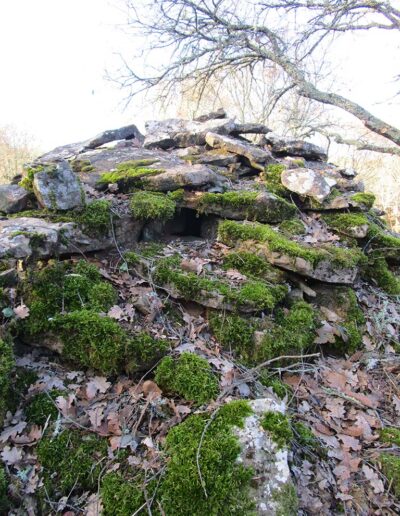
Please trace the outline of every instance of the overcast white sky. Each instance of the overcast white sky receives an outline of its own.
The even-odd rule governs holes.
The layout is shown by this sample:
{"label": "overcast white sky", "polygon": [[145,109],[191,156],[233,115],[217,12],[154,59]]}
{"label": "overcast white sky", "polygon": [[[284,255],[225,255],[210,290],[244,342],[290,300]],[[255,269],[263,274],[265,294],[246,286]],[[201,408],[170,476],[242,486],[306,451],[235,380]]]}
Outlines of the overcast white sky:
{"label": "overcast white sky", "polygon": [[[133,43],[121,30],[120,26],[125,24],[126,16],[122,8],[124,0],[0,0],[0,126],[11,124],[34,135],[43,150],[47,150],[57,145],[85,139],[103,130],[135,122],[142,128],[144,120],[155,115],[150,107],[145,110],[138,103],[134,103],[123,113],[121,102],[124,95],[115,84],[105,80],[105,69],[115,67],[118,61],[116,51],[128,56]],[[357,37],[349,37],[338,46],[333,60],[337,74],[341,79],[337,86],[337,91],[349,96],[389,122],[396,124],[400,118],[400,98],[391,101],[394,92],[400,88],[400,83],[394,84],[393,76],[400,73],[399,60],[399,37],[393,34],[381,34],[378,45],[374,34]]]}

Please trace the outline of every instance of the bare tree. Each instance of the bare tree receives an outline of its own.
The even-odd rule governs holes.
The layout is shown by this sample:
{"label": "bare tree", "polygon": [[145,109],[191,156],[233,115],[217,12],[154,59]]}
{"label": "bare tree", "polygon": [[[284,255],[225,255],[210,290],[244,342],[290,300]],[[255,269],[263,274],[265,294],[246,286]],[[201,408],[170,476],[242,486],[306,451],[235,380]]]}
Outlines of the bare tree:
{"label": "bare tree", "polygon": [[18,130],[14,127],[10,126],[0,127],[0,183],[5,183],[10,181],[15,176],[22,173],[23,164],[30,161],[39,154],[39,153],[35,146],[32,136],[24,132]]}
{"label": "bare tree", "polygon": [[272,65],[277,66],[284,74],[288,92],[294,90],[301,97],[344,110],[359,119],[367,129],[379,135],[386,141],[386,145],[378,145],[370,149],[390,152],[400,146],[400,130],[375,116],[359,104],[337,93],[327,90],[309,66],[315,54],[326,50],[331,39],[344,32],[373,30],[400,31],[400,10],[394,6],[397,1],[353,0],[301,0],[297,1],[281,0],[170,0],[150,0],[138,9],[136,1],[128,0],[132,16],[131,25],[149,42],[149,53],[162,53],[166,64],[150,74],[140,73],[127,64],[126,70],[119,78],[120,83],[129,89],[129,96],[162,85],[167,93],[178,84],[190,81],[200,97],[210,80],[218,76],[222,81],[233,74],[245,70],[252,72],[260,66],[266,69]]}

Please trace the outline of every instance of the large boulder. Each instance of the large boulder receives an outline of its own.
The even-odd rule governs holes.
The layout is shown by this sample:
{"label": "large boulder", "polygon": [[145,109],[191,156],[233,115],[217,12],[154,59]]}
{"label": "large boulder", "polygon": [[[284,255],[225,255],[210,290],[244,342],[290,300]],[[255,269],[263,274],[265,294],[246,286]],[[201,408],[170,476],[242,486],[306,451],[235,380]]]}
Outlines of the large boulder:
{"label": "large boulder", "polygon": [[35,173],[33,183],[33,189],[39,203],[42,207],[54,210],[68,210],[78,207],[82,207],[85,203],[85,194],[78,178],[74,173],[66,160],[60,162],[47,165],[40,171]]}
{"label": "large boulder", "polygon": [[207,132],[211,131],[218,134],[229,134],[235,127],[234,120],[225,118],[219,119],[213,119],[202,122],[177,119],[170,119],[162,121],[148,121],[145,126],[147,132],[144,143],[144,148],[154,148],[167,149],[177,147],[185,147],[193,145],[204,145],[206,141],[205,137]]}
{"label": "large boulder", "polygon": [[327,160],[327,153],[320,147],[312,143],[297,139],[291,139],[279,136],[269,131],[263,139],[273,153],[279,156],[300,156],[310,160],[325,161]]}
{"label": "large boulder", "polygon": [[331,189],[337,184],[337,180],[331,170],[327,172],[306,168],[298,168],[294,169],[287,169],[282,172],[281,177],[282,184],[289,190],[303,196],[310,197],[319,202],[321,202],[327,198],[331,192]]}
{"label": "large boulder", "polygon": [[263,171],[266,165],[271,163],[275,163],[276,161],[268,150],[262,149],[246,141],[218,134],[214,132],[208,132],[206,135],[206,143],[211,147],[242,156],[247,159],[252,167],[257,169]]}
{"label": "large boulder", "polygon": [[6,185],[0,185],[0,212],[9,213],[15,213],[26,209],[30,194],[23,188],[17,185],[11,184]]}
{"label": "large boulder", "polygon": [[83,143],[83,149],[94,149],[110,142],[121,140],[135,140],[141,144],[144,140],[144,136],[140,132],[134,124],[126,126],[116,129],[103,131],[103,132],[90,139]]}

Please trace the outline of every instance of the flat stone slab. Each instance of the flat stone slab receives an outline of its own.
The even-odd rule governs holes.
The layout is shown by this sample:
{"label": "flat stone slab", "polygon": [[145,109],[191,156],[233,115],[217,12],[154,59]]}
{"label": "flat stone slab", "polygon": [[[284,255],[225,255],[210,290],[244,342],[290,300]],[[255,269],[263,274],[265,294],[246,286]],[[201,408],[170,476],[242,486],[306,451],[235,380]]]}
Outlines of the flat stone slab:
{"label": "flat stone slab", "polygon": [[161,173],[151,176],[147,176],[145,180],[145,189],[164,192],[176,190],[185,187],[197,188],[206,186],[221,187],[227,183],[227,179],[223,176],[218,174],[209,168],[203,165],[195,165],[183,164],[185,165],[180,165]]}
{"label": "flat stone slab", "polygon": [[26,208],[30,195],[25,189],[17,185],[11,184],[5,185],[0,185],[0,212],[9,213],[14,213],[22,211]]}
{"label": "flat stone slab", "polygon": [[300,156],[311,160],[326,161],[327,159],[327,153],[319,146],[303,140],[286,138],[278,135],[272,132],[268,132],[264,138],[264,140],[268,145],[271,151],[275,154],[281,156]]}
{"label": "flat stone slab", "polygon": [[137,242],[142,228],[142,223],[134,220],[129,216],[114,219],[114,226],[115,240],[113,234],[100,235],[88,234],[74,222],[62,223],[50,222],[44,219],[28,217],[13,218],[0,221],[0,258],[14,258],[21,259],[33,256],[37,258],[48,258],[60,255],[103,250],[115,247],[115,241],[121,246],[129,247]]}

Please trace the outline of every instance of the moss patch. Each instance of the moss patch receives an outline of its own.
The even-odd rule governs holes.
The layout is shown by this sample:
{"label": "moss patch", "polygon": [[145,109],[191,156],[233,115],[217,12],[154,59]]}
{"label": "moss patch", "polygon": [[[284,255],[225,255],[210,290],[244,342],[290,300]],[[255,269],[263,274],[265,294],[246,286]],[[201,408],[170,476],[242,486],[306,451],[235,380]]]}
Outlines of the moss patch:
{"label": "moss patch", "polygon": [[105,439],[101,439],[94,435],[84,435],[80,431],[66,430],[54,438],[46,437],[39,442],[36,450],[39,462],[43,469],[42,475],[47,492],[57,496],[68,495],[72,492],[93,491],[97,490],[97,482],[102,469],[102,461],[107,455],[107,443]]}
{"label": "moss patch", "polygon": [[289,198],[291,193],[289,190],[284,187],[281,181],[281,175],[284,170],[286,170],[286,166],[279,164],[271,164],[266,167],[263,173],[261,173],[261,177],[264,181],[267,187],[268,191],[277,195],[284,198]]}
{"label": "moss patch", "polygon": [[176,203],[166,195],[161,193],[140,192],[136,192],[133,196],[130,202],[130,209],[134,218],[141,220],[147,220],[160,219],[167,220],[173,217],[176,207]]}
{"label": "moss patch", "polygon": [[[147,494],[150,500],[153,493],[150,485],[146,484],[142,475],[137,475],[135,479],[126,479],[121,475],[117,473],[109,473],[103,478],[100,491],[104,509],[103,516],[132,516],[132,514],[148,514],[146,506],[146,500],[144,494],[144,486],[146,485]],[[138,512],[141,507],[142,511]]]}
{"label": "moss patch", "polygon": [[8,514],[9,503],[8,492],[8,482],[5,470],[3,466],[0,466],[0,513],[3,514]]}
{"label": "moss patch", "polygon": [[193,401],[196,405],[200,405],[209,402],[217,396],[218,392],[218,380],[216,376],[212,371],[211,367],[206,360],[192,353],[185,352],[177,358],[166,357],[161,361],[156,370],[155,377],[155,382],[165,391],[181,396],[189,401]]}
{"label": "moss patch", "polygon": [[36,165],[28,167],[24,171],[25,175],[19,183],[19,185],[28,191],[33,192],[33,183],[35,174],[43,171],[49,174],[51,174],[55,172],[58,167],[54,164],[47,164],[45,165]]}
{"label": "moss patch", "polygon": [[265,414],[261,422],[263,429],[269,432],[273,441],[277,444],[279,448],[283,448],[289,446],[291,441],[293,438],[293,433],[291,427],[289,418],[280,412],[275,412],[271,411],[266,413]]}
{"label": "moss patch", "polygon": [[385,443],[394,444],[400,447],[400,429],[393,427],[386,427],[380,431],[380,435],[381,441]]}
{"label": "moss patch", "polygon": [[316,330],[318,326],[318,317],[312,306],[302,301],[295,302],[289,311],[282,309],[277,311],[274,326],[266,332],[264,337],[255,352],[254,360],[259,363],[269,359],[285,355],[296,354],[304,352],[307,348],[312,346],[316,335]]}
{"label": "moss patch", "polygon": [[367,225],[369,227],[369,222],[367,216],[363,213],[343,213],[339,214],[326,214],[322,217],[325,222],[331,227],[340,232],[350,236],[354,236],[354,228]]}
{"label": "moss patch", "polygon": [[373,248],[372,256],[379,256],[383,255],[388,260],[392,259],[398,260],[400,257],[400,238],[393,235],[385,231],[382,227],[375,223],[371,223],[367,235],[369,245]]}
{"label": "moss patch", "polygon": [[243,283],[239,286],[232,286],[228,282],[221,280],[184,272],[179,268],[180,262],[179,258],[173,257],[159,260],[153,274],[153,278],[158,285],[173,285],[184,299],[188,300],[201,302],[202,299],[206,299],[215,294],[219,294],[224,296],[224,302],[232,304],[239,309],[245,307],[251,307],[256,310],[263,310],[272,309],[277,303],[283,299],[287,292],[287,288],[282,285],[268,285],[262,281],[250,280]]}
{"label": "moss patch", "polygon": [[382,472],[387,478],[390,485],[391,489],[396,496],[400,498],[400,456],[398,456],[386,453],[382,453],[379,459],[382,467]]}
{"label": "moss patch", "polygon": [[225,314],[218,312],[213,312],[209,318],[209,325],[215,336],[225,349],[229,351],[234,351],[235,355],[242,361],[246,362],[250,360],[254,352],[254,332],[257,326],[248,320],[235,314]]}
{"label": "moss patch", "polygon": [[54,389],[48,392],[43,392],[36,395],[31,399],[25,409],[25,414],[28,422],[41,426],[43,426],[47,420],[52,421],[57,419],[59,411],[55,403],[56,397],[63,396],[64,392],[56,389]]}
{"label": "moss patch", "polygon": [[153,164],[158,160],[150,160],[137,160],[129,161],[118,164],[115,171],[107,172],[102,173],[98,183],[104,185],[116,183],[123,187],[126,186],[140,185],[143,178],[150,175],[156,175],[165,171],[161,169],[149,168],[149,166]]}
{"label": "moss patch", "polygon": [[304,225],[299,219],[293,218],[292,219],[286,220],[282,222],[279,226],[280,231],[285,234],[290,235],[302,235],[306,233],[306,230]]}
{"label": "moss patch", "polygon": [[199,456],[199,464],[204,484],[202,485],[199,477],[196,458],[203,433],[209,417],[205,415],[193,415],[170,431],[166,440],[166,452],[169,459],[166,474],[160,490],[161,505],[165,514],[202,516],[207,515],[216,516],[226,514],[240,516],[254,515],[254,505],[249,496],[249,487],[253,472],[236,461],[241,449],[237,438],[232,431],[233,426],[242,427],[244,419],[251,414],[251,409],[245,401],[234,401],[222,407],[208,426],[204,434]]}
{"label": "moss patch", "polygon": [[322,260],[328,260],[339,266],[346,267],[351,267],[357,265],[363,258],[363,254],[357,249],[347,249],[331,246],[323,248],[317,248],[307,247],[291,240],[287,238],[282,234],[276,231],[270,226],[266,224],[252,223],[240,223],[226,220],[219,223],[218,234],[218,239],[227,245],[233,245],[241,241],[251,240],[267,244],[270,251],[277,252],[294,258],[299,257],[309,262],[315,266]]}
{"label": "moss patch", "polygon": [[342,338],[336,338],[335,347],[338,350],[350,354],[355,352],[360,346],[362,342],[362,333],[361,328],[365,323],[365,318],[363,312],[359,307],[357,297],[354,291],[350,288],[345,287],[341,288],[337,287],[337,293],[338,303],[339,303],[346,315],[345,319],[343,323],[339,323],[343,332]]}
{"label": "moss patch", "polygon": [[140,332],[128,340],[125,346],[124,370],[128,373],[134,373],[140,370],[145,370],[147,371],[153,367],[163,356],[167,354],[170,349],[168,341],[154,338],[146,332]]}
{"label": "moss patch", "polygon": [[374,280],[376,284],[390,295],[400,295],[400,278],[390,271],[386,259],[382,256],[373,256],[369,259],[368,266],[365,268],[364,273],[367,279]]}
{"label": "moss patch", "polygon": [[283,486],[281,490],[275,492],[272,497],[277,505],[275,515],[278,516],[297,516],[298,512],[298,506],[299,506],[297,493],[294,486],[290,481]]}
{"label": "moss patch", "polygon": [[264,259],[251,252],[243,251],[239,251],[235,252],[231,252],[224,257],[223,263],[223,267],[225,270],[230,269],[235,269],[247,276],[253,278],[262,279],[268,282],[277,283],[284,281],[285,275],[282,271],[272,266]]}
{"label": "moss patch", "polygon": [[371,193],[361,193],[361,192],[355,194],[351,196],[351,200],[357,203],[364,205],[368,209],[372,208],[375,202],[375,195]]}

